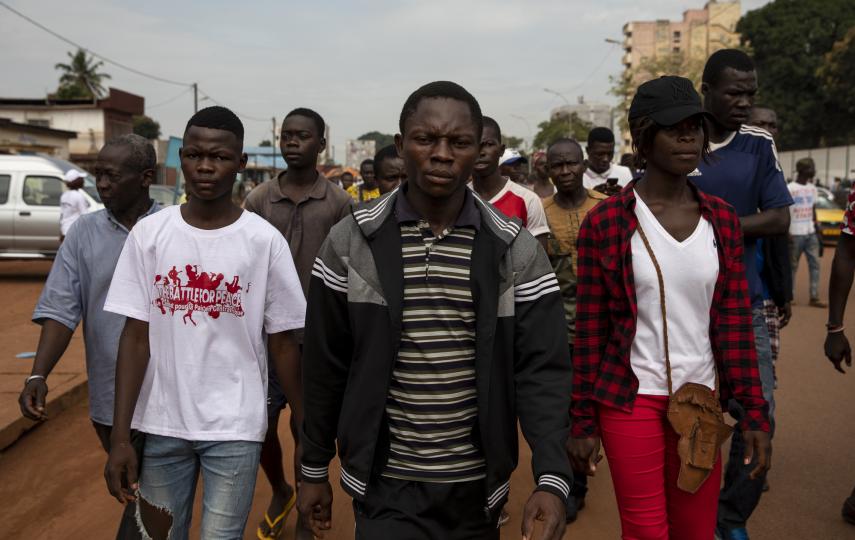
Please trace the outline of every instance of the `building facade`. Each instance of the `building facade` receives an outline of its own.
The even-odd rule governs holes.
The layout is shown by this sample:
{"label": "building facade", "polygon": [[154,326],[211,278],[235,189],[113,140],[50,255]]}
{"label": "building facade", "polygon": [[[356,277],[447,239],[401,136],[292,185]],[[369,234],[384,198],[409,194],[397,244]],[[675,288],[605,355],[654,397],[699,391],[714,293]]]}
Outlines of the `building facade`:
{"label": "building facade", "polygon": [[[660,74],[643,69],[646,61],[663,61],[667,65],[678,65],[684,72],[679,74],[699,79],[703,65],[711,54],[720,49],[739,47],[741,37],[735,28],[741,16],[741,4],[739,0],[723,1],[709,0],[702,9],[692,9],[684,11],[682,20],[630,21],[623,26],[623,54],[624,80],[629,81],[631,89]],[[628,129],[624,139],[624,150],[629,151]],[[631,94],[623,105],[627,107],[632,98]]]}
{"label": "building facade", "polygon": [[376,143],[372,140],[353,140],[347,139],[345,145],[345,167],[358,169],[361,163],[366,159],[373,159],[376,152]]}
{"label": "building facade", "polygon": [[33,153],[41,153],[68,160],[70,156],[69,142],[77,136],[75,132],[30,124],[14,122],[7,118],[0,117],[0,153],[10,154]]}
{"label": "building facade", "polygon": [[68,141],[70,160],[85,168],[94,164],[98,151],[106,141],[113,137],[131,133],[133,129],[132,120],[133,116],[144,114],[145,102],[143,97],[110,87],[107,97],[95,100],[87,99],[19,98],[0,98],[0,117],[8,119],[15,123],[67,131],[76,133],[76,137]]}

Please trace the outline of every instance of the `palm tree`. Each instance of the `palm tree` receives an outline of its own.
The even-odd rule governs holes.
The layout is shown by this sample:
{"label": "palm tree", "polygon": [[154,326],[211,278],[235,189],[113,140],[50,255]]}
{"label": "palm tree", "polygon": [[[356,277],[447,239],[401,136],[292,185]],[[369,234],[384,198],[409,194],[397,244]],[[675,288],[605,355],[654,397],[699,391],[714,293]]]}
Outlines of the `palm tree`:
{"label": "palm tree", "polygon": [[58,95],[65,98],[81,97],[94,99],[103,97],[106,92],[101,82],[112,77],[108,74],[97,71],[105,63],[101,61],[97,62],[82,49],[78,49],[76,53],[66,52],[71,61],[69,64],[57,63],[54,68],[63,72],[60,77]]}

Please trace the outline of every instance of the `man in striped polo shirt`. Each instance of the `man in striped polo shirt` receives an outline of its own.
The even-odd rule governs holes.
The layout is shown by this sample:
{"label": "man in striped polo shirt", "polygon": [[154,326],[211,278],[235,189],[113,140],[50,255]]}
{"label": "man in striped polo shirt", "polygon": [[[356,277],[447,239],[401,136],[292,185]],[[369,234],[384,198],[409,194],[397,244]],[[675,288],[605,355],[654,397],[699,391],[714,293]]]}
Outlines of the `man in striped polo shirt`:
{"label": "man in striped polo shirt", "polygon": [[[309,294],[304,358],[305,414],[302,436],[302,479],[298,508],[317,536],[331,527],[332,492],[328,478],[328,463],[339,449],[342,488],[354,498],[357,538],[455,539],[498,538],[497,520],[510,491],[509,478],[518,461],[517,419],[531,448],[536,487],[524,510],[523,535],[531,539],[559,540],[564,530],[565,506],[573,478],[564,448],[569,432],[570,366],[562,303],[558,284],[543,248],[516,218],[506,217],[465,186],[479,154],[483,118],[476,100],[463,88],[451,82],[435,82],[414,91],[403,107],[396,143],[408,173],[405,186],[360,207],[334,227],[316,258]],[[543,523],[535,536],[535,520]]]}

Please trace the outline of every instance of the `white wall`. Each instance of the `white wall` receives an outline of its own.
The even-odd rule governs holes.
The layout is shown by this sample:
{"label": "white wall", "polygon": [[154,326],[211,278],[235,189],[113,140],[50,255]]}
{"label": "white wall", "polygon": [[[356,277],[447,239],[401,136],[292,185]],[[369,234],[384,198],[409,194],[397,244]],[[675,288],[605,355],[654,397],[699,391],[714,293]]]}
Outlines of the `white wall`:
{"label": "white wall", "polygon": [[73,154],[95,153],[104,145],[104,111],[99,109],[63,109],[59,108],[41,109],[7,108],[0,106],[0,117],[8,118],[15,122],[23,123],[35,119],[48,120],[51,128],[77,132],[77,138],[69,140],[69,151]]}
{"label": "white wall", "polygon": [[795,178],[796,172],[796,162],[805,157],[811,157],[814,161],[817,173],[817,178],[825,185],[830,185],[835,177],[846,178],[855,178],[855,145],[787,151],[779,153],[779,161],[785,175],[788,179]]}

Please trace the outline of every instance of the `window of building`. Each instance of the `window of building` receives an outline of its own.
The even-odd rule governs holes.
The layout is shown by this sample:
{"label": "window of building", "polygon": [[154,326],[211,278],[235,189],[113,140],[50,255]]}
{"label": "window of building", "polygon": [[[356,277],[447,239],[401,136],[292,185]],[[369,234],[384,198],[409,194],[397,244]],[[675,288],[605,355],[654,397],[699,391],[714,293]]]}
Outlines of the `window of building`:
{"label": "window of building", "polygon": [[672,50],[675,53],[679,53],[680,51],[680,47],[678,46],[674,46]]}
{"label": "window of building", "polygon": [[681,32],[679,31],[674,31],[673,34],[673,40],[675,41],[679,41],[681,38]]}
{"label": "window of building", "polygon": [[63,192],[63,181],[56,177],[46,176],[26,176],[23,187],[23,200],[27,205],[34,206],[60,206],[60,199]]}
{"label": "window of building", "polygon": [[10,175],[0,175],[0,204],[4,204],[8,202],[11,177]]}

